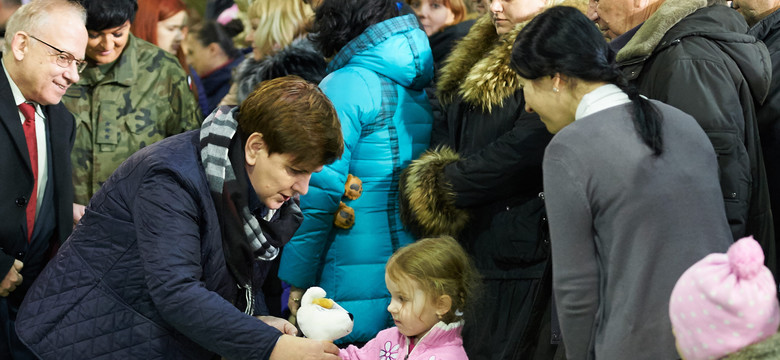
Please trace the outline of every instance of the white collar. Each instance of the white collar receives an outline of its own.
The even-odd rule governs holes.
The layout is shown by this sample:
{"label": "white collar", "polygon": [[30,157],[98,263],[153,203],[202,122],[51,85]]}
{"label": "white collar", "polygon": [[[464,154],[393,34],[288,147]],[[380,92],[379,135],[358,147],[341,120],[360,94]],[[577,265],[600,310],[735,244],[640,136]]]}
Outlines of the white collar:
{"label": "white collar", "polygon": [[579,104],[575,113],[575,120],[577,120],[609,108],[625,104],[631,102],[626,93],[617,86],[613,84],[608,84],[599,87],[583,96],[583,97]]}
{"label": "white collar", "polygon": [[[4,63],[4,59],[0,56],[0,62],[2,65],[3,71],[6,77],[12,92],[14,100],[14,102],[17,107],[21,104],[27,101],[21,91],[12,79],[9,74]],[[33,102],[29,102],[34,105],[35,111],[40,118],[44,118],[41,108],[40,104]]]}

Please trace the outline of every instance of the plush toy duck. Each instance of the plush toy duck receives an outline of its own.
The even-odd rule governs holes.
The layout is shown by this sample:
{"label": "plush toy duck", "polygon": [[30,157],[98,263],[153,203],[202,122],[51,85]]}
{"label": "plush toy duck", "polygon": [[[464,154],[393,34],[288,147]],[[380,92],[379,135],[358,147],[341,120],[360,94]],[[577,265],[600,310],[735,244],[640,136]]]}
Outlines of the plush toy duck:
{"label": "plush toy duck", "polygon": [[325,298],[326,293],[321,287],[310,287],[304,294],[301,299],[301,304],[297,312],[297,323],[303,333],[307,338],[319,340],[333,341],[347,335],[352,331],[353,325],[353,316],[343,308],[332,300]]}

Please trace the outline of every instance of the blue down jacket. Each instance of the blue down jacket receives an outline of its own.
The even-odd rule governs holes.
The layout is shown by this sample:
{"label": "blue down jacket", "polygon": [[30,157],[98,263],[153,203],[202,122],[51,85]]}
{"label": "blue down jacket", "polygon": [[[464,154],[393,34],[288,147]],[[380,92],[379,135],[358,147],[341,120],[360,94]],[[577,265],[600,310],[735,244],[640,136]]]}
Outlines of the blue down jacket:
{"label": "blue down jacket", "polygon": [[[328,74],[319,85],[333,103],[341,122],[346,150],[341,159],[312,175],[309,193],[301,198],[304,221],[294,237],[284,248],[278,277],[292,285],[303,288],[315,285],[322,287],[336,301],[354,315],[353,332],[341,341],[369,341],[382,329],[392,326],[391,318],[386,310],[390,300],[384,281],[384,264],[396,249],[413,241],[412,236],[401,227],[398,204],[398,181],[400,172],[428,146],[432,124],[430,105],[423,89],[433,78],[433,59],[426,34],[420,29],[416,17],[412,14],[393,18],[371,26],[345,46],[328,65]],[[355,210],[354,227],[344,230],[333,225],[334,215],[341,201]],[[353,201],[343,197],[345,182],[349,173],[363,181],[363,195]]]}
{"label": "blue down jacket", "polygon": [[[16,325],[19,337],[42,359],[210,359],[217,353],[229,359],[267,359],[281,333],[253,317],[246,315],[234,305],[239,295],[237,284],[226,266],[218,218],[200,159],[199,131],[193,131],[168,138],[145,148],[130,157],[93,197],[85,215],[72,234],[29,291],[20,310]],[[256,273],[253,289],[260,289],[260,276]]]}

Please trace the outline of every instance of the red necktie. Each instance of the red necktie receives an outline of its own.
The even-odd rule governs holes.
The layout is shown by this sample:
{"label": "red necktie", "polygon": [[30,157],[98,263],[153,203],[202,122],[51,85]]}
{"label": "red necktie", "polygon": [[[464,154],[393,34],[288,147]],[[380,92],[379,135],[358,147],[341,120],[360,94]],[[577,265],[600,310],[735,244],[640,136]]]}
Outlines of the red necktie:
{"label": "red necktie", "polygon": [[34,186],[26,209],[28,236],[28,243],[31,239],[31,236],[33,232],[34,226],[37,202],[38,174],[38,160],[37,143],[35,125],[35,113],[34,106],[26,102],[19,105],[19,108],[24,116],[25,120],[23,125],[27,146],[34,178]]}

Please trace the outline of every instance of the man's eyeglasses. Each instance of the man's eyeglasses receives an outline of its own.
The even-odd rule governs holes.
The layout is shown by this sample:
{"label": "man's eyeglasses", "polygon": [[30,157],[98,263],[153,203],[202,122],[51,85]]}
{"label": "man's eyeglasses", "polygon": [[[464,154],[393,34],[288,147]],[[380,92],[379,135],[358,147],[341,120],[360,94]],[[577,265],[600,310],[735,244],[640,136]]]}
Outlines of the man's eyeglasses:
{"label": "man's eyeglasses", "polygon": [[56,58],[56,62],[60,67],[67,68],[75,61],[78,73],[80,73],[84,70],[88,63],[84,60],[80,60],[76,59],[73,55],[65,51],[59,49],[41,40],[34,36],[27,34],[32,38],[46,45],[54,50],[58,52],[58,54],[55,54]]}

